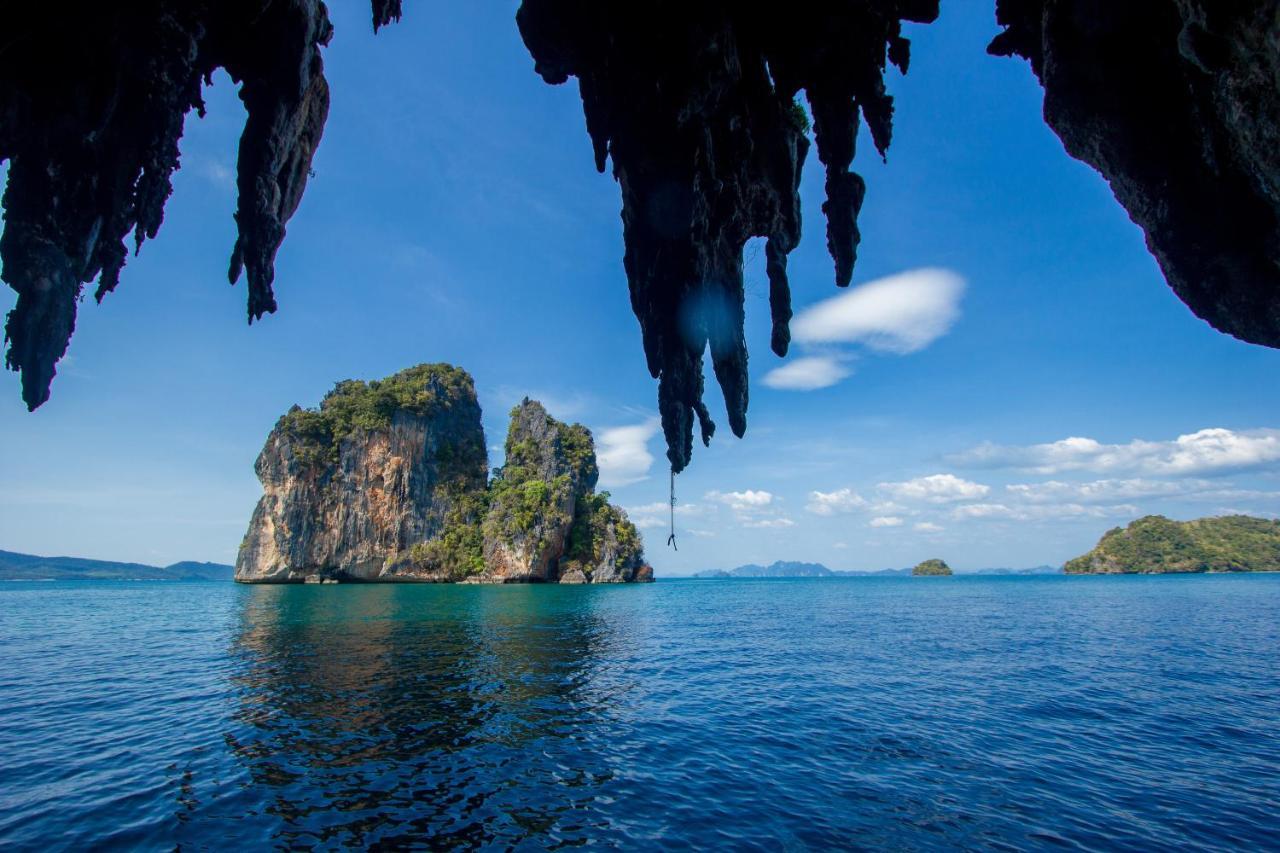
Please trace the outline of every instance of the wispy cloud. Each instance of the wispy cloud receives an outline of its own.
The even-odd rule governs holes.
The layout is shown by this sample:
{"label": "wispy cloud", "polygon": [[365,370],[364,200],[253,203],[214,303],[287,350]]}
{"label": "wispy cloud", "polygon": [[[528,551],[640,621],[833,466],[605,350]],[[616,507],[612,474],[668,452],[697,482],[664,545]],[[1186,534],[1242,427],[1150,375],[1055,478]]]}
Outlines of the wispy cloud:
{"label": "wispy cloud", "polygon": [[880,528],[897,527],[904,524],[904,519],[897,516],[880,516],[872,518],[868,523],[871,527]]}
{"label": "wispy cloud", "polygon": [[959,275],[946,269],[923,268],[893,275],[870,282],[806,308],[796,316],[791,325],[794,341],[803,344],[841,343],[860,343],[875,351],[903,354],[921,350],[946,333],[959,316],[959,302],[966,284]]}
{"label": "wispy cloud", "polygon": [[603,487],[612,488],[637,482],[647,478],[654,459],[648,448],[648,443],[658,431],[661,422],[654,416],[637,425],[608,428],[599,431],[597,439],[597,460],[600,471],[600,483]]}
{"label": "wispy cloud", "polygon": [[806,391],[830,387],[850,375],[852,371],[844,365],[840,357],[823,355],[798,358],[769,371],[762,380],[765,385],[774,389]]}
{"label": "wispy cloud", "polygon": [[795,526],[795,522],[791,519],[787,517],[774,517],[761,519],[747,520],[743,522],[743,527],[768,529],[775,528],[786,528]]}
{"label": "wispy cloud", "polygon": [[935,474],[901,482],[886,482],[878,484],[878,489],[898,500],[907,501],[922,501],[930,503],[946,503],[967,500],[975,500],[986,496],[990,490],[989,486],[962,479],[951,474]]}
{"label": "wispy cloud", "polygon": [[1086,437],[1070,437],[1050,443],[1020,446],[985,443],[948,458],[952,464],[978,468],[1008,468],[1048,475],[1071,471],[1106,473],[1130,472],[1158,476],[1195,476],[1280,466],[1280,429],[1237,431],[1221,428],[1209,428],[1165,441],[1134,440],[1126,444],[1105,444]]}
{"label": "wispy cloud", "polygon": [[919,532],[926,533],[935,533],[943,531],[943,527],[935,523],[926,521],[914,524],[913,529]]}
{"label": "wispy cloud", "polygon": [[[959,316],[959,303],[965,288],[965,281],[953,271],[935,268],[920,268],[875,280],[803,309],[791,322],[792,340],[810,353],[767,372],[763,380],[765,386],[782,390],[809,391],[833,386],[853,372],[847,365],[852,355],[830,349],[834,346],[858,344],[873,352],[902,355],[920,351],[948,332]],[[813,353],[819,347],[829,351]]]}
{"label": "wispy cloud", "polygon": [[726,505],[732,509],[740,512],[758,510],[766,507],[773,503],[776,495],[764,490],[748,490],[728,492],[710,491],[704,495],[706,500]]}
{"label": "wispy cloud", "polygon": [[1012,506],[1001,503],[974,503],[956,507],[951,511],[952,518],[959,520],[982,519],[995,519],[1025,521],[1039,521],[1055,519],[1116,517],[1127,518],[1138,514],[1138,507],[1130,504],[1101,506],[1074,503],[1058,504],[1036,504],[1021,506]]}
{"label": "wispy cloud", "polygon": [[848,487],[831,492],[811,491],[805,509],[812,514],[823,516],[829,516],[850,513],[867,507],[867,501]]}

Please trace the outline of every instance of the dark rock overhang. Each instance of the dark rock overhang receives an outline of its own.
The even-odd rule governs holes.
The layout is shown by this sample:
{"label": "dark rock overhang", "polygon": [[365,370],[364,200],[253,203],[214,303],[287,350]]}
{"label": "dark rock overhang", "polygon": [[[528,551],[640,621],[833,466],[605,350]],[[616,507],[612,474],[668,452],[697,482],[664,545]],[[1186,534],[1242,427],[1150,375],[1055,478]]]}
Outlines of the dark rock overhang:
{"label": "dark rock overhang", "polygon": [[[848,285],[856,257],[863,181],[850,169],[861,115],[881,156],[889,145],[894,107],[883,78],[889,63],[906,72],[910,55],[901,22],[933,20],[938,0],[794,0],[786,5],[718,0],[599,3],[588,0],[524,0],[517,21],[541,76],[552,84],[577,76],[598,170],[611,160],[622,191],[626,271],[650,370],[659,380],[659,403],[673,471],[689,463],[695,419],[705,442],[715,429],[703,400],[702,354],[709,347],[734,434],[744,433],[748,394],[743,320],[742,247],[751,236],[765,237],[775,353],[787,352],[791,314],[785,260],[801,236],[797,184],[809,147],[808,118],[826,174],[826,235],[838,285]],[[237,239],[231,254],[230,280],[247,275],[249,322],[275,310],[273,261],[302,195],[329,108],[320,52],[333,32],[321,0],[142,0],[129,4],[79,3],[57,15],[20,1],[0,7],[0,160],[10,163],[0,261],[18,300],[6,323],[7,366],[22,373],[23,398],[33,410],[47,399],[56,363],[66,351],[83,285],[96,280],[98,300],[118,285],[130,233],[135,251],[160,228],[186,112],[202,109],[201,84],[222,67],[239,83],[248,115],[238,155]],[[1280,347],[1280,0],[1216,3],[1209,0],[997,0],[1000,33],[989,50],[1027,58],[1045,89],[1045,117],[1071,154],[1100,170],[1145,236],[1172,288],[1201,318],[1244,341]],[[401,17],[401,0],[370,0],[374,30]],[[809,114],[795,100],[803,90]]]}

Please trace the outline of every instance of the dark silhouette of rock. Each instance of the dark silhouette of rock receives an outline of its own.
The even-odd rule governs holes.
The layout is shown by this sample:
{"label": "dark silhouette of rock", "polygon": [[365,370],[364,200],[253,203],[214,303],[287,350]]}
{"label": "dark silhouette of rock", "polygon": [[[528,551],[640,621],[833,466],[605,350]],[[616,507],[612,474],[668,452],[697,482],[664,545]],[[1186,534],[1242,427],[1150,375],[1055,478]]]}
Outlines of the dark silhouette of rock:
{"label": "dark silhouette of rock", "polygon": [[[626,272],[651,374],[659,379],[659,404],[673,472],[691,460],[694,421],[705,443],[716,429],[703,400],[702,357],[709,348],[733,433],[744,434],[748,402],[747,353],[743,335],[742,248],[750,237],[765,237],[775,353],[787,352],[791,311],[786,261],[802,230],[796,189],[809,147],[808,120],[826,176],[826,233],[837,285],[848,285],[856,258],[864,182],[851,168],[860,118],[866,120],[878,153],[886,154],[894,110],[884,77],[888,64],[907,71],[910,53],[902,21],[929,22],[938,15],[938,0],[797,0],[784,4],[715,0],[594,3],[586,0],[524,0],[516,20],[540,76],[553,85],[577,77],[598,170],[610,160],[622,193]],[[222,67],[239,83],[248,115],[238,159],[237,239],[231,254],[230,279],[247,275],[249,321],[275,310],[273,260],[302,195],[329,108],[320,52],[333,33],[321,0],[146,0],[78,5],[63,13],[17,0],[0,6],[0,160],[10,163],[0,255],[4,279],[19,295],[5,327],[7,367],[22,372],[23,398],[31,409],[43,403],[71,335],[82,286],[97,279],[97,300],[117,287],[131,234],[135,251],[160,228],[186,112],[201,108],[201,81]],[[1071,154],[1098,168],[1140,227],[1172,288],[1201,318],[1246,342],[1280,345],[1280,0],[1130,0],[996,0],[1001,32],[990,45],[992,54],[1025,56],[1045,88],[1045,117]],[[402,0],[370,0],[374,30],[401,17]],[[803,89],[809,114],[795,98]]]}
{"label": "dark silhouette of rock", "polygon": [[791,310],[785,259],[800,239],[799,179],[808,149],[808,118],[795,99],[802,88],[810,104],[819,158],[827,169],[827,236],[839,286],[850,284],[859,238],[856,222],[866,185],[851,168],[860,113],[867,121],[877,148],[883,156],[891,138],[893,103],[883,80],[888,62],[906,72],[910,46],[901,33],[901,20],[932,21],[938,13],[937,0],[868,0],[843,4],[796,2],[783,11],[773,4],[710,2],[591,3],[578,0],[524,0],[516,19],[541,77],[553,85],[577,77],[599,172],[610,157],[622,194],[626,268],[633,308],[641,324],[648,369],[659,382],[659,405],[672,471],[680,472],[690,461],[695,419],[706,444],[715,430],[703,400],[703,352],[709,348],[734,435],[744,435],[748,400],[747,350],[743,336],[743,246],[750,237],[765,237],[773,325],[772,348],[780,356],[788,351]]}
{"label": "dark silhouette of rock", "polygon": [[992,54],[1025,56],[1045,89],[1044,116],[1071,155],[1100,171],[1145,237],[1171,288],[1199,316],[1218,329],[1251,343],[1280,347],[1280,84],[1280,4],[1274,0],[1223,2],[1216,0],[997,0],[998,20],[1007,29],[990,44]]}

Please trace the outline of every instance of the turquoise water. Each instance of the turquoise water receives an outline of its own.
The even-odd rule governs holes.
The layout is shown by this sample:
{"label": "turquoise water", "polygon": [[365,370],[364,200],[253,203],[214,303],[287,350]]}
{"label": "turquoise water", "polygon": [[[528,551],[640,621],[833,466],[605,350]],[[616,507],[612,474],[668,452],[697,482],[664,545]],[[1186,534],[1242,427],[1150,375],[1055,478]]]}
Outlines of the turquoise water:
{"label": "turquoise water", "polygon": [[237,586],[227,583],[0,583],[0,845],[7,849],[339,847],[559,847],[589,841],[627,847],[768,849],[844,847],[940,848],[1255,848],[1276,845],[1280,823],[1280,576],[669,581],[633,587]]}

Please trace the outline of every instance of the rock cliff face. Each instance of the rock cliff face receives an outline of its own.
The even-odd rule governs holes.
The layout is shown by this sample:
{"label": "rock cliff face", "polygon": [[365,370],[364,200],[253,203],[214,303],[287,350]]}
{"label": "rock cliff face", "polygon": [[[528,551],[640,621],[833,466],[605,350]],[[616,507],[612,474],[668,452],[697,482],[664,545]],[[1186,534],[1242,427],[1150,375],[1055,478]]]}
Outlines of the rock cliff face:
{"label": "rock cliff face", "polygon": [[242,582],[281,583],[312,581],[555,582],[570,570],[569,582],[651,580],[635,529],[622,512],[593,491],[598,474],[591,434],[581,425],[565,425],[548,416],[540,404],[526,400],[513,411],[505,465],[487,485],[487,454],[479,407],[470,376],[447,365],[421,365],[377,382],[340,382],[315,412],[296,407],[278,421],[255,465],[265,491],[255,510],[237,560],[235,579]]}

